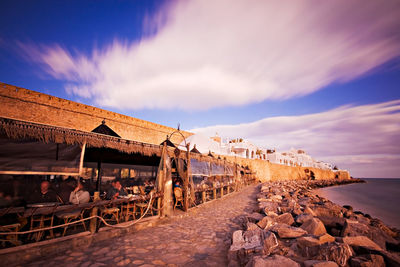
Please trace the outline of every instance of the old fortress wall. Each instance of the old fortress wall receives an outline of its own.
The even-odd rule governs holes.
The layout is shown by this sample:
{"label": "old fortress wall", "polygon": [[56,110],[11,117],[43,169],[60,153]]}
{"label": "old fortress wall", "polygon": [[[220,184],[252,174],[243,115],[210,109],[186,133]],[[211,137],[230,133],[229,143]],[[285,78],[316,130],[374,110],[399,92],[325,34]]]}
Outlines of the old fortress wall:
{"label": "old fortress wall", "polygon": [[[91,131],[99,125],[105,119],[107,125],[120,135],[122,138],[152,144],[159,144],[165,140],[166,136],[177,130],[176,129],[109,111],[91,106],[75,102],[0,82],[0,116],[8,118],[75,129],[85,131]],[[350,178],[349,172],[345,171],[334,172],[329,170],[323,170],[314,168],[302,167],[293,167],[270,163],[264,160],[256,159],[248,159],[230,156],[224,156],[227,160],[250,168],[261,181],[288,179],[303,179],[307,178],[306,169],[313,172],[316,179],[334,179],[338,174],[338,178],[346,179]],[[183,139],[178,135],[174,135],[172,141],[179,144]],[[186,138],[193,134],[189,132],[181,131]]]}
{"label": "old fortress wall", "polygon": [[306,167],[295,167],[271,163],[267,161],[259,159],[247,159],[238,157],[226,156],[226,159],[231,162],[237,163],[243,166],[248,166],[254,172],[256,176],[261,182],[281,180],[292,180],[311,179],[311,172],[313,172],[315,179],[319,180],[330,179],[350,179],[350,175],[348,171],[339,171],[325,170],[316,168]]}
{"label": "old fortress wall", "polygon": [[[113,112],[87,105],[71,101],[45,94],[11,85],[0,83],[0,116],[14,119],[75,129],[89,132],[101,124],[104,118],[107,125],[111,128],[123,138],[152,144],[159,144],[166,139],[166,135],[169,135],[177,129],[142,120]],[[173,135],[172,141],[179,144],[183,139],[178,135]],[[181,131],[186,138],[193,134],[189,132]]]}

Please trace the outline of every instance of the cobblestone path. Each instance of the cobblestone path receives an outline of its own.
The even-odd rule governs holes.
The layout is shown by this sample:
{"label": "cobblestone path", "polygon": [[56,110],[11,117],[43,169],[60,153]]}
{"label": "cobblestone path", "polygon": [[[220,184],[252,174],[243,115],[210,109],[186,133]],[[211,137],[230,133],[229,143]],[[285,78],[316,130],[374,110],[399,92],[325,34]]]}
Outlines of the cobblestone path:
{"label": "cobblestone path", "polygon": [[255,206],[256,186],[253,185],[225,197],[190,210],[189,215],[182,218],[177,218],[168,223],[146,229],[120,237],[101,242],[79,251],[67,251],[65,254],[30,263],[24,266],[80,266],[84,267],[89,266],[93,267],[100,266],[158,266],[162,265],[171,266],[227,266],[227,252],[230,246],[233,231],[241,228],[240,224],[244,215],[252,213]]}

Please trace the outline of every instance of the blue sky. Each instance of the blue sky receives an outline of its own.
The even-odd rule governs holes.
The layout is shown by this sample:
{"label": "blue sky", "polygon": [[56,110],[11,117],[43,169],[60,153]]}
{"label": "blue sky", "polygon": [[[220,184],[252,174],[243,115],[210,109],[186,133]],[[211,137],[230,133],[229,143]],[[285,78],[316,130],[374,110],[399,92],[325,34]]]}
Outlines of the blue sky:
{"label": "blue sky", "polygon": [[[16,1],[0,2],[0,81],[174,127],[180,122],[182,128],[210,135],[216,132],[225,137],[245,137],[264,147],[274,147],[284,150],[294,146],[305,149],[312,155],[351,170],[356,176],[373,177],[400,177],[400,152],[398,148],[400,124],[399,113],[400,86],[400,38],[399,27],[400,7],[396,1],[388,1],[384,4],[370,3],[358,9],[360,1],[341,1],[316,5],[315,1],[299,1],[295,4],[287,5],[269,1],[252,2],[238,1],[234,4],[225,0],[212,2],[198,1]],[[380,173],[373,169],[373,164],[383,164],[388,167]],[[333,149],[332,142],[340,142],[343,146]],[[337,118],[343,109],[346,118]],[[304,122],[299,125],[282,121]],[[308,128],[307,133],[300,125]]]}

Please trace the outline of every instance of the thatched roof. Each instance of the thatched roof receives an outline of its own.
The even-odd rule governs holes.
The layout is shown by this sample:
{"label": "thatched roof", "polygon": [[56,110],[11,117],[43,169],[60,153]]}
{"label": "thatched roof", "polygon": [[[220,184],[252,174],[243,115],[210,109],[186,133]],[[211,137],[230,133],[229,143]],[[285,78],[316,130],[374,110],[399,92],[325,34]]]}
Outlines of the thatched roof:
{"label": "thatched roof", "polygon": [[170,147],[177,148],[168,138],[167,139],[163,141],[160,145],[164,145],[162,144],[166,143],[166,145]]}
{"label": "thatched roof", "polygon": [[192,153],[202,154],[198,151],[200,150],[197,150],[196,145],[196,143],[193,148],[191,148],[193,149],[189,151]]}
{"label": "thatched roof", "polygon": [[[54,126],[23,121],[0,117],[0,135],[11,139],[20,140],[35,140],[41,142],[47,143],[51,142],[56,143],[75,144],[82,145],[86,142],[86,147],[105,148],[114,149],[126,153],[137,153],[146,156],[153,156],[153,155],[161,157],[163,146],[139,142],[102,134],[98,133],[88,132],[73,129]],[[190,157],[201,161],[212,162],[221,165],[233,165],[221,159],[217,159],[211,156],[190,152]],[[170,147],[167,146],[167,152],[170,157],[174,157],[176,148]],[[186,158],[186,152],[182,151],[179,157]]]}
{"label": "thatched roof", "polygon": [[90,132],[98,133],[102,134],[116,137],[121,138],[117,133],[108,126],[107,127],[106,123],[104,119],[101,124]]}
{"label": "thatched roof", "polygon": [[83,145],[85,142],[87,147],[108,148],[115,149],[122,152],[129,153],[138,153],[147,156],[153,156],[151,155],[161,156],[162,148],[161,146],[133,141],[98,133],[88,132],[72,129],[35,123],[11,119],[0,117],[0,135],[11,139],[28,140],[34,140],[46,143],[51,142],[57,143],[76,144]]}

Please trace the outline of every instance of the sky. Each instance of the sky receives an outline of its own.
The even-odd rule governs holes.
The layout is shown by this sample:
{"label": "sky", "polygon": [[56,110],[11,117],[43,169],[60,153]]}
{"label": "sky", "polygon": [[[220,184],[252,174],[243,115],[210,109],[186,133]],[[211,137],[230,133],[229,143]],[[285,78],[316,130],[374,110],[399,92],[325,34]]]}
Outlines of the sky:
{"label": "sky", "polygon": [[188,0],[182,1],[73,1],[38,1],[5,0],[0,2],[0,81],[169,126],[211,136],[216,133],[226,138],[246,138],[261,147],[284,151],[293,147],[306,150],[314,158],[332,163],[349,171],[355,177],[400,178],[400,1],[394,0],[379,1],[349,0],[324,1],[312,0],[287,1],[229,0],[203,1]]}

